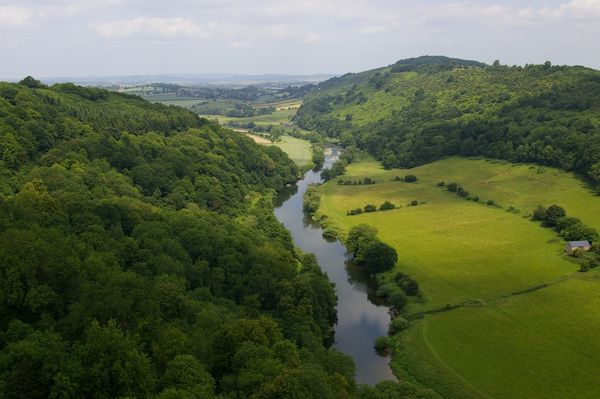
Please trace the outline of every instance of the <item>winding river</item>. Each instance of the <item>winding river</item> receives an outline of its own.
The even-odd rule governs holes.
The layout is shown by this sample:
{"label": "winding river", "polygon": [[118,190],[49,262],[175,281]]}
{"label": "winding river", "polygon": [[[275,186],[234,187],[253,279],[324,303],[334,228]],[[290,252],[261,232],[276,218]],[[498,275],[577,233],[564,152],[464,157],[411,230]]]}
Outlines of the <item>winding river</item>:
{"label": "winding river", "polygon": [[[318,224],[305,217],[303,210],[303,196],[309,184],[322,182],[319,171],[308,171],[302,180],[295,185],[284,190],[278,196],[275,213],[280,222],[291,232],[295,245],[307,252],[314,253],[321,267],[335,285],[338,298],[338,320],[335,330],[335,347],[354,358],[356,365],[356,379],[358,383],[371,385],[384,380],[396,380],[389,366],[389,358],[378,355],[372,347],[377,336],[385,335],[390,318],[387,306],[377,301],[375,294],[375,282],[348,260],[344,246],[338,241],[328,241],[322,237],[322,230]],[[338,156],[338,150],[333,148],[330,154],[326,155],[324,167],[328,169]]]}

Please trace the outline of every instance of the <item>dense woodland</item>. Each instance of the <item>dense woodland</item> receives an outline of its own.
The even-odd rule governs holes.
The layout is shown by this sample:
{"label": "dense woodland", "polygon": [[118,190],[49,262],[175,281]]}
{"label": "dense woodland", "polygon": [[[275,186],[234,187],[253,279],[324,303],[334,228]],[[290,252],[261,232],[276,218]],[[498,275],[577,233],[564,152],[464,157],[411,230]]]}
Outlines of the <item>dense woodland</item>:
{"label": "dense woodland", "polygon": [[355,386],[353,359],[329,347],[336,318],[334,289],[312,256],[298,252],[272,212],[272,193],[297,178],[298,168],[276,146],[257,146],[253,141],[183,109],[153,104],[132,96],[66,84],[45,87],[30,77],[17,84],[0,84],[0,398],[347,398],[435,397],[408,384],[383,383],[374,388]]}
{"label": "dense woodland", "polygon": [[348,74],[322,83],[312,96],[308,98],[298,112],[297,121],[304,128],[316,130],[330,137],[339,138],[344,145],[366,149],[383,162],[386,167],[411,167],[429,162],[448,155],[485,156],[519,162],[531,162],[558,167],[583,174],[596,184],[600,183],[600,72],[582,67],[552,66],[548,61],[545,65],[504,66],[497,62],[490,66],[475,62],[441,57],[421,57],[402,61],[388,67],[356,74]]}

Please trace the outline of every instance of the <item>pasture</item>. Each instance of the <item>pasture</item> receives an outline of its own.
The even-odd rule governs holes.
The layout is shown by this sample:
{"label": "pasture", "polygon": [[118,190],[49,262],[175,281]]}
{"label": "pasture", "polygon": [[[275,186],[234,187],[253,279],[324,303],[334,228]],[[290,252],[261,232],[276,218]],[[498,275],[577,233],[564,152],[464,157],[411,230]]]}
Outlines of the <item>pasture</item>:
{"label": "pasture", "polygon": [[262,136],[245,131],[237,130],[239,133],[244,134],[252,139],[257,143],[263,145],[273,145],[278,147],[288,155],[290,159],[296,163],[300,167],[305,167],[312,164],[312,151],[311,144],[309,141],[289,136],[282,136],[274,142],[272,142],[268,139]]}
{"label": "pasture", "polygon": [[301,139],[289,136],[282,136],[273,144],[282,149],[298,166],[303,167],[312,164],[312,152],[311,143],[306,140]]}
{"label": "pasture", "polygon": [[[597,388],[592,382],[600,369],[600,345],[592,341],[600,332],[600,299],[596,294],[600,288],[599,272],[577,273],[578,266],[562,254],[563,241],[552,230],[541,227],[527,217],[537,205],[558,204],[590,226],[600,228],[600,197],[593,195],[582,182],[570,174],[553,169],[480,159],[450,158],[408,170],[385,170],[371,158],[349,166],[342,179],[353,180],[371,176],[377,183],[373,185],[338,185],[336,179],[323,185],[320,212],[343,233],[355,224],[366,223],[377,227],[381,239],[395,247],[399,255],[397,269],[412,275],[421,285],[423,298],[407,308],[409,313],[439,309],[447,304],[478,303],[477,307],[466,306],[450,311],[427,315],[399,337],[393,363],[399,374],[422,381],[456,397],[592,397]],[[371,204],[379,205],[388,200],[403,208],[347,217],[345,211]],[[440,181],[455,181],[471,193],[480,197],[484,203],[469,201],[436,185]],[[414,184],[394,180],[394,176],[413,174],[419,178]],[[513,295],[541,285],[549,286],[536,291]],[[489,199],[493,200],[502,207],[485,205]],[[408,206],[414,200],[419,202],[419,206]],[[518,211],[507,212],[509,205]]]}
{"label": "pasture", "polygon": [[285,109],[276,111],[268,115],[262,115],[251,117],[229,117],[221,115],[199,115],[209,119],[216,119],[221,125],[225,126],[233,124],[247,124],[252,122],[259,126],[278,125],[286,123],[294,116],[297,110],[295,109]]}

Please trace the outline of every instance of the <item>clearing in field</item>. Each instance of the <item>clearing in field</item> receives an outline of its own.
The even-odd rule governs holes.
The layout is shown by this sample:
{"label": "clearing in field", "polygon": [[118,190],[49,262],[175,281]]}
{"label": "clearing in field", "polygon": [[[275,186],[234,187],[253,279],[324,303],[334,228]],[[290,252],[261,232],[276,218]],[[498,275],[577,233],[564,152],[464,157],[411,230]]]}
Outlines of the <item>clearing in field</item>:
{"label": "clearing in field", "polygon": [[[399,337],[393,365],[401,375],[405,373],[428,384],[453,397],[497,397],[526,398],[595,397],[597,385],[592,383],[600,371],[600,345],[594,337],[600,335],[600,313],[597,293],[600,288],[599,273],[578,274],[578,266],[562,254],[563,241],[552,230],[541,227],[527,218],[537,205],[558,204],[590,226],[600,229],[600,197],[594,195],[573,175],[550,168],[476,159],[450,158],[409,170],[384,171],[373,159],[351,164],[342,179],[352,180],[370,177],[376,180],[376,185],[340,185],[334,180],[323,185],[320,212],[344,233],[354,224],[367,223],[377,227],[380,237],[398,250],[399,258],[398,269],[411,275],[420,283],[424,300],[409,307],[411,313],[443,308],[446,304],[475,303],[477,307],[466,306],[450,311],[428,315]],[[394,210],[346,217],[346,211],[370,204],[381,205],[386,199],[403,208]],[[456,182],[483,202],[469,201],[436,185],[439,181]],[[414,183],[394,181],[394,177],[413,173],[419,180]],[[486,200],[492,200],[502,207],[485,205]],[[418,206],[407,206],[416,199]],[[542,285],[548,287],[527,292]]]}

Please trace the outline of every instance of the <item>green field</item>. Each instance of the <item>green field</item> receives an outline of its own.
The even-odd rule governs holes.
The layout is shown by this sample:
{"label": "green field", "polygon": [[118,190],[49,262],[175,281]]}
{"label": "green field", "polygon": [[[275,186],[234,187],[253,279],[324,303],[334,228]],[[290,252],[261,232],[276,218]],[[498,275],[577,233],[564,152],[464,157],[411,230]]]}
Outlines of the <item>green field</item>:
{"label": "green field", "polygon": [[247,132],[239,132],[245,134],[259,144],[264,145],[274,145],[280,148],[300,167],[312,166],[312,151],[311,144],[309,141],[289,136],[282,136],[274,142],[272,142],[264,137]]}
{"label": "green field", "polygon": [[[551,169],[476,159],[450,158],[409,170],[384,170],[372,159],[350,165],[343,179],[374,178],[378,183],[367,186],[342,186],[333,181],[323,185],[320,213],[326,215],[343,233],[355,224],[366,223],[376,226],[382,239],[395,247],[399,255],[398,269],[408,273],[419,281],[424,300],[409,306],[409,312],[435,309],[476,299],[479,307],[466,307],[425,317],[400,337],[393,364],[401,376],[405,373],[454,397],[526,398],[531,397],[597,397],[597,387],[591,383],[600,370],[600,345],[593,342],[600,331],[600,313],[598,309],[600,282],[595,273],[582,274],[577,272],[578,266],[562,254],[563,241],[552,230],[543,228],[526,217],[538,204],[548,205],[558,203],[590,226],[600,228],[600,197],[593,195],[582,182],[570,174]],[[470,201],[435,185],[438,181],[456,182],[484,201],[491,199],[503,207],[496,207]],[[347,217],[345,211],[372,203],[378,205],[386,200],[402,205],[401,209]],[[415,183],[392,181],[395,175],[416,174],[419,180]],[[546,283],[549,288],[514,296],[509,295]],[[423,203],[418,206],[407,206],[413,199]],[[505,211],[510,206],[519,209],[518,213]]]}
{"label": "green field", "polygon": [[283,110],[276,111],[272,113],[273,114],[239,118],[237,117],[229,117],[221,115],[199,115],[208,119],[216,119],[222,125],[226,126],[231,123],[246,124],[253,122],[259,126],[263,126],[281,124],[288,123],[298,110],[294,109],[285,109]]}
{"label": "green field", "polygon": [[301,139],[289,136],[282,136],[273,144],[280,148],[299,166],[302,167],[312,164],[312,154],[311,143],[306,140]]}

